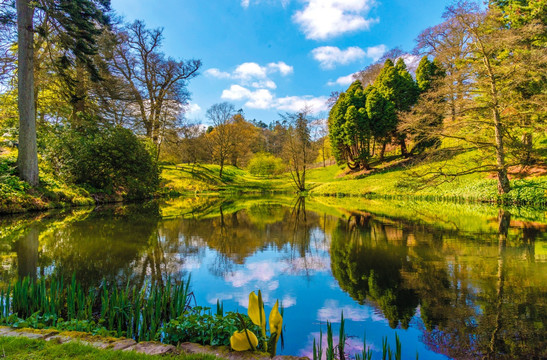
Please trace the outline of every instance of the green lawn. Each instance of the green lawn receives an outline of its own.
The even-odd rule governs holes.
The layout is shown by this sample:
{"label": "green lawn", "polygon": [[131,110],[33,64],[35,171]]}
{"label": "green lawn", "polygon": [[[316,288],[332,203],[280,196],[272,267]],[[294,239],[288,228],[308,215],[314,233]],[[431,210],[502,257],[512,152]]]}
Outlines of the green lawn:
{"label": "green lawn", "polygon": [[[35,360],[49,360],[53,359],[58,360],[139,360],[158,359],[159,356],[146,355],[137,353],[132,351],[122,351],[100,350],[93,347],[74,342],[63,344],[58,344],[54,342],[47,342],[43,340],[36,340],[20,337],[0,337],[0,358],[16,360],[30,359]],[[194,354],[182,354],[180,355],[167,355],[160,357],[163,359],[199,360],[214,360],[219,358],[210,355]]]}

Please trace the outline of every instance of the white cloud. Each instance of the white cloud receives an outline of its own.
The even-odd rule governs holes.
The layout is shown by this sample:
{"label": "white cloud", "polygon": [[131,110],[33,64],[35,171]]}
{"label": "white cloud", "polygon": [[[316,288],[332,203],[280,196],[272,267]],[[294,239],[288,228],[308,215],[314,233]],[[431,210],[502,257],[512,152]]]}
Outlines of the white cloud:
{"label": "white cloud", "polygon": [[301,110],[305,107],[308,107],[312,113],[316,113],[327,110],[326,97],[300,96],[290,96],[278,98],[267,89],[263,89],[251,90],[239,85],[231,85],[229,89],[224,90],[222,93],[221,98],[227,100],[246,100],[245,106],[257,109],[275,109],[285,111],[297,111]]}
{"label": "white cloud", "polygon": [[197,104],[195,103],[191,103],[185,106],[185,114],[187,115],[191,115],[199,113],[201,111],[201,107]]}
{"label": "white cloud", "polygon": [[267,68],[263,67],[256,63],[252,62],[248,62],[241,64],[237,67],[233,73],[232,77],[246,81],[255,78],[260,78],[258,79],[266,78]]}
{"label": "white cloud", "polygon": [[231,76],[229,73],[218,70],[220,69],[214,68],[212,68],[205,71],[206,74],[214,77],[223,79],[224,78],[230,78]]}
{"label": "white cloud", "polygon": [[384,54],[387,50],[387,46],[383,44],[381,44],[376,46],[370,47],[367,48],[366,55],[367,57],[372,59],[375,62],[379,60]]}
{"label": "white cloud", "polygon": [[350,84],[355,80],[354,77],[357,73],[353,73],[348,75],[340,77],[336,80],[334,81],[330,81],[326,84],[329,86],[338,86],[336,85],[342,86],[346,86]]}
{"label": "white cloud", "polygon": [[294,68],[282,61],[272,62],[264,66],[262,66],[254,62],[246,62],[238,65],[232,73],[222,71],[216,68],[208,69],[205,73],[208,75],[221,79],[230,79],[237,80],[240,85],[250,86],[259,89],[263,88],[272,89],[276,89],[277,85],[269,76],[273,74],[279,74],[283,77],[293,73]]}
{"label": "white cloud", "polygon": [[242,99],[250,97],[251,93],[251,91],[239,85],[231,85],[230,89],[224,90],[223,91],[221,97],[222,99],[233,100],[242,100]]}
{"label": "white cloud", "polygon": [[[241,2],[241,6],[246,9],[247,8],[248,8],[251,2],[251,0],[242,0]],[[286,7],[290,1],[291,0],[280,0],[281,5],[284,7]],[[256,4],[262,2],[264,2],[264,0],[253,0],[252,2]],[[268,2],[276,2],[279,0],[271,0]]]}
{"label": "white cloud", "polygon": [[305,0],[306,4],[304,9],[296,12],[293,16],[293,21],[300,25],[307,39],[322,40],[334,37],[349,32],[367,29],[373,24],[379,21],[378,19],[368,18],[367,16],[375,2],[374,0]]}
{"label": "white cloud", "polygon": [[248,100],[244,105],[251,108],[260,109],[267,109],[271,108],[274,99],[274,95],[270,91],[266,89],[258,89],[258,90],[250,92],[250,95],[248,96]]}
{"label": "white cloud", "polygon": [[289,97],[278,98],[275,103],[275,108],[279,110],[290,111],[299,111],[307,107],[310,111],[310,112],[315,114],[324,111],[328,110],[327,102],[328,98],[323,96],[319,97],[307,96],[287,96]]}
{"label": "white cloud", "polygon": [[276,63],[269,63],[267,68],[273,71],[278,71],[282,74],[280,75],[286,76],[292,73],[293,73],[293,67],[286,64],[285,62],[280,61]]}
{"label": "white cloud", "polygon": [[313,49],[312,52],[313,58],[319,62],[321,67],[325,69],[331,69],[335,67],[335,65],[340,64],[344,65],[352,62],[358,60],[363,59],[367,54],[365,51],[358,47],[350,47],[344,50],[334,46],[324,46]]}

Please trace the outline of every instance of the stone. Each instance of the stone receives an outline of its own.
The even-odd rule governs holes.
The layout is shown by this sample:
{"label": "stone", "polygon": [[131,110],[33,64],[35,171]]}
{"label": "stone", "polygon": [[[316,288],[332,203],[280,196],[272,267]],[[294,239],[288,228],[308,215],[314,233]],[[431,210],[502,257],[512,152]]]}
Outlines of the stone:
{"label": "stone", "polygon": [[176,347],[172,345],[165,345],[160,343],[154,342],[141,342],[131,349],[137,352],[146,354],[151,355],[155,355],[172,354],[176,352]]}
{"label": "stone", "polygon": [[133,347],[137,344],[134,340],[130,339],[123,339],[125,340],[120,340],[112,343],[109,345],[109,349],[114,350],[122,350],[127,349],[131,347]]}

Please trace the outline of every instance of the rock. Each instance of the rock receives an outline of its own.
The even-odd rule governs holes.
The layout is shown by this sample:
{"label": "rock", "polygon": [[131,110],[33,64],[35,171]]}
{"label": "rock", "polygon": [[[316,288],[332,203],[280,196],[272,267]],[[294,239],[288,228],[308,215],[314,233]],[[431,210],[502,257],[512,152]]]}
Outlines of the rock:
{"label": "rock", "polygon": [[[230,360],[272,360],[267,353],[246,351],[240,352],[233,351],[225,346],[211,346],[192,343],[183,343],[178,346],[180,350],[190,354],[208,354]],[[285,356],[275,356],[273,360],[309,360],[307,357]]]}
{"label": "rock", "polygon": [[123,339],[125,340],[120,340],[109,344],[109,349],[114,350],[122,350],[127,349],[131,347],[133,347],[137,344],[134,340],[130,339]]}
{"label": "rock", "polygon": [[131,349],[137,352],[146,354],[151,355],[156,355],[171,354],[176,352],[176,347],[172,345],[165,345],[160,343],[154,342],[139,342],[135,347]]}

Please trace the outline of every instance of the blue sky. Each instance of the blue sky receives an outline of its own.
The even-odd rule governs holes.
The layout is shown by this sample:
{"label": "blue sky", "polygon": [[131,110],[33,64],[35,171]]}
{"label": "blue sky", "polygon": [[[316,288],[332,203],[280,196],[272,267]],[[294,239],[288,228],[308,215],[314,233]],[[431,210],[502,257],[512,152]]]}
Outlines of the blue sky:
{"label": "blue sky", "polygon": [[319,116],[325,116],[325,101],[331,91],[346,90],[350,75],[376,60],[385,51],[397,46],[406,51],[413,50],[415,37],[424,29],[440,22],[442,13],[449,0],[425,0],[421,1],[401,0],[145,0],[112,0],[112,8],[128,21],[143,19],[148,27],[164,29],[164,53],[174,58],[184,59],[197,58],[203,61],[202,73],[190,82],[189,89],[192,94],[191,110],[188,115],[192,121],[206,123],[205,112],[213,103],[228,101],[243,109],[247,118],[270,122],[279,119],[279,112],[296,111],[307,105]]}

